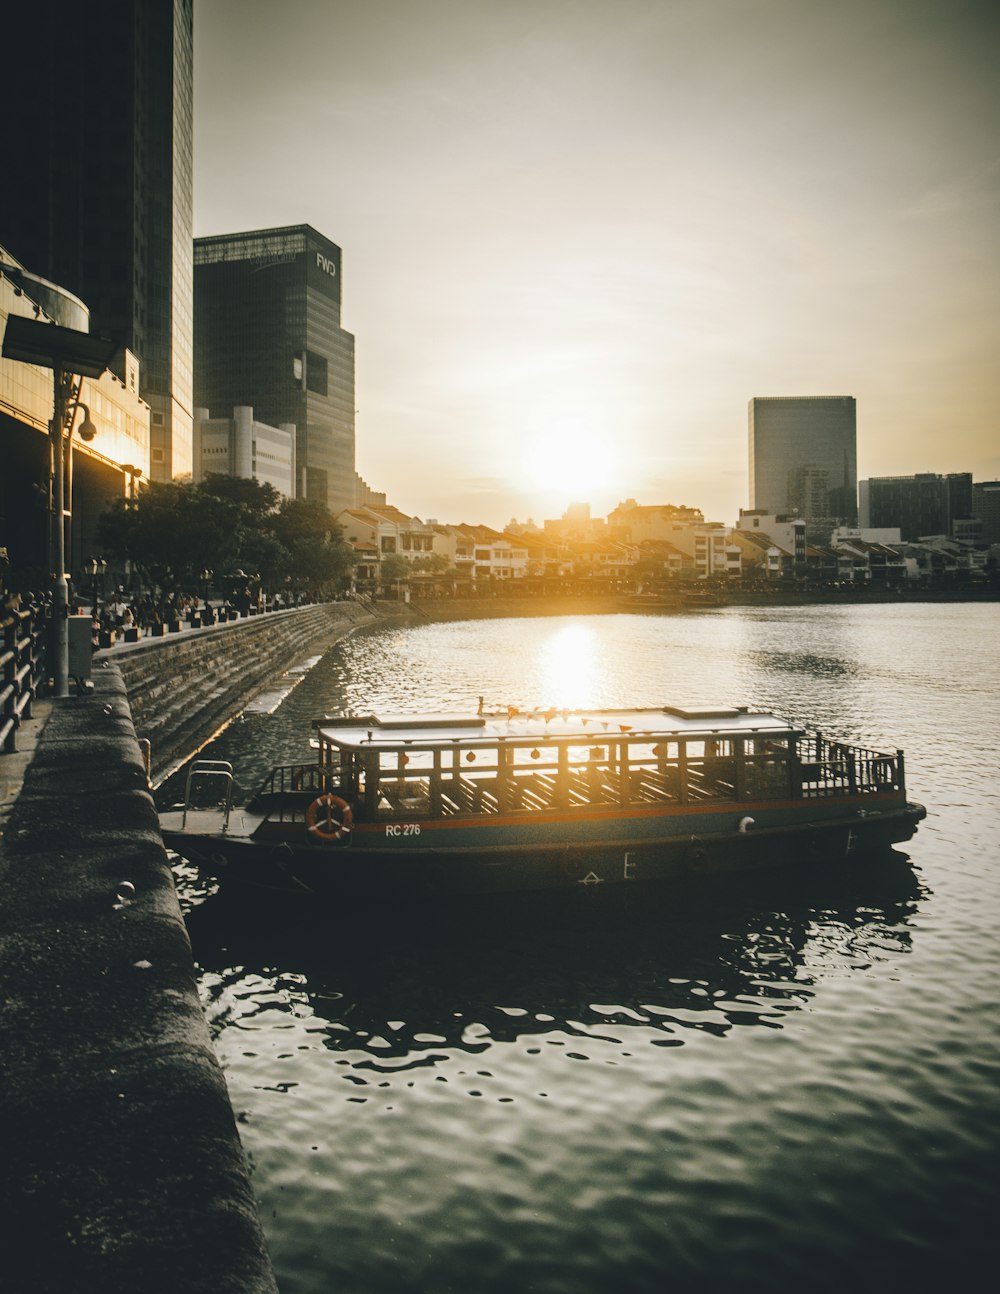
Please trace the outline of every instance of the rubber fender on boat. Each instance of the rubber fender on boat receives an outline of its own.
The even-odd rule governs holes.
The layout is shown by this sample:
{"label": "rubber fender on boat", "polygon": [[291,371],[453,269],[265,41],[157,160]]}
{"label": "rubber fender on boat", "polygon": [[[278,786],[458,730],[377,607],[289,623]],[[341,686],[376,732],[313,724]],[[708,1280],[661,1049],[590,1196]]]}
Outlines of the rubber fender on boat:
{"label": "rubber fender on boat", "polygon": [[755,825],[755,819],[749,815],[743,817],[738,824],[738,831],[745,834],[749,828]]}

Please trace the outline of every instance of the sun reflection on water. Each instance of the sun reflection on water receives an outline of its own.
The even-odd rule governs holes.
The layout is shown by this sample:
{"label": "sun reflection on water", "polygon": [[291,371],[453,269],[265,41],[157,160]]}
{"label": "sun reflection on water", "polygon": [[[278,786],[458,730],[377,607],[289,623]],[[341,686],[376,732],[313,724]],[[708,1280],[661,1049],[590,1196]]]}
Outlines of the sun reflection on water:
{"label": "sun reflection on water", "polygon": [[600,673],[599,664],[599,638],[592,628],[582,623],[567,623],[555,630],[539,650],[538,657],[542,691],[545,703],[561,708],[592,707],[598,702]]}

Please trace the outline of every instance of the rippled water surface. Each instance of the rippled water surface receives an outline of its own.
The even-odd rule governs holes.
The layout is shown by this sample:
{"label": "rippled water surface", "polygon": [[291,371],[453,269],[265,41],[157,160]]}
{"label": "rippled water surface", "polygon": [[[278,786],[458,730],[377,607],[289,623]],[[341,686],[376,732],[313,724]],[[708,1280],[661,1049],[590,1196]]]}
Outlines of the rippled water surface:
{"label": "rippled water surface", "polygon": [[998,735],[1000,731],[1000,607],[921,605],[724,610],[700,614],[468,622],[360,632],[330,650],[272,713],[250,713],[204,752],[234,761],[249,792],[273,763],[308,757],[309,720],[324,711],[474,710],[476,703],[552,706],[724,702],[766,707],[868,746],[906,749],[909,792],[930,814],[904,855],[846,872],[784,874],[612,909],[588,890],[574,907],[426,913],[413,918],[238,906],[224,894],[206,896],[186,864],[178,865],[204,1001],[249,1158],[282,1294],[469,1291],[586,1294],[694,1289],[966,1289],[989,1280],[1000,1190]]}

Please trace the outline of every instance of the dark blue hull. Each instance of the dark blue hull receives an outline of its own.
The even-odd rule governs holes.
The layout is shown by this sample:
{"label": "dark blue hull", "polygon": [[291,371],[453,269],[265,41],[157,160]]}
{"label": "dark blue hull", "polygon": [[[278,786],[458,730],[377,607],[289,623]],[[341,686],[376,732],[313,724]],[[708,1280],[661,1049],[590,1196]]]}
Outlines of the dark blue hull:
{"label": "dark blue hull", "polygon": [[816,804],[798,806],[797,814],[765,826],[741,817],[742,831],[729,814],[725,825],[688,815],[685,821],[677,818],[626,838],[602,827],[598,840],[581,833],[573,841],[476,844],[431,837],[430,832],[383,844],[357,836],[354,843],[322,845],[261,834],[245,837],[229,834],[200,835],[164,830],[166,845],[224,882],[338,900],[362,899],[401,904],[432,896],[481,896],[610,887],[646,888],[693,876],[748,872],[794,864],[830,863],[881,851],[911,838],[926,812],[921,805],[909,803],[861,810]]}

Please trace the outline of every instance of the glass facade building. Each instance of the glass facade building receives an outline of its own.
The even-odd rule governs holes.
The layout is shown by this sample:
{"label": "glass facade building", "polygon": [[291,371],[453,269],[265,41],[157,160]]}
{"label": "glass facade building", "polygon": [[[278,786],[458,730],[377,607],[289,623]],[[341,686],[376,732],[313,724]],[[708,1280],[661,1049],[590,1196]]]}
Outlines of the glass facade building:
{"label": "glass facade building", "polygon": [[989,544],[1000,544],[1000,481],[974,482],[972,497],[972,513],[981,523],[980,535],[982,542]]}
{"label": "glass facade building", "polygon": [[83,299],[91,310],[91,330],[119,342],[139,357],[141,394],[151,407],[151,475],[162,480],[191,471],[192,414],[193,0],[104,0],[95,6],[55,0],[35,0],[12,8],[4,19],[5,60],[0,92],[4,126],[4,193],[0,216],[0,239],[27,269],[63,285]]}
{"label": "glass facade building", "polygon": [[[53,370],[8,358],[0,358],[0,545],[8,549],[20,588],[42,587],[51,576],[50,494],[52,483],[49,424],[53,411]],[[66,568],[75,575],[86,556],[98,551],[97,519],[111,501],[135,490],[135,479],[149,473],[149,407],[139,396],[139,365],[132,352],[124,351],[123,381],[107,371],[98,378],[82,377],[78,396],[96,431],[89,443],[76,434],[67,455],[66,490]],[[0,244],[0,336],[5,333],[9,316],[18,316],[88,332],[90,320],[86,305],[54,284],[25,272]]]}
{"label": "glass facade building", "polygon": [[195,395],[197,405],[220,417],[240,405],[252,406],[256,417],[272,425],[295,424],[296,495],[322,501],[334,514],[355,504],[355,339],[341,325],[341,249],[307,224],[197,239],[194,245],[195,307]]}
{"label": "glass facade building", "polygon": [[857,524],[857,461],[856,400],[849,396],[830,397],[756,397],[749,401],[749,477],[750,509],[784,515],[796,510],[807,522],[830,521]]}
{"label": "glass facade building", "polygon": [[954,535],[955,521],[973,516],[973,485],[971,473],[955,473],[944,475],[925,473],[911,476],[871,478],[860,483],[861,526],[873,528],[899,528],[902,541],[914,542],[925,536]]}

